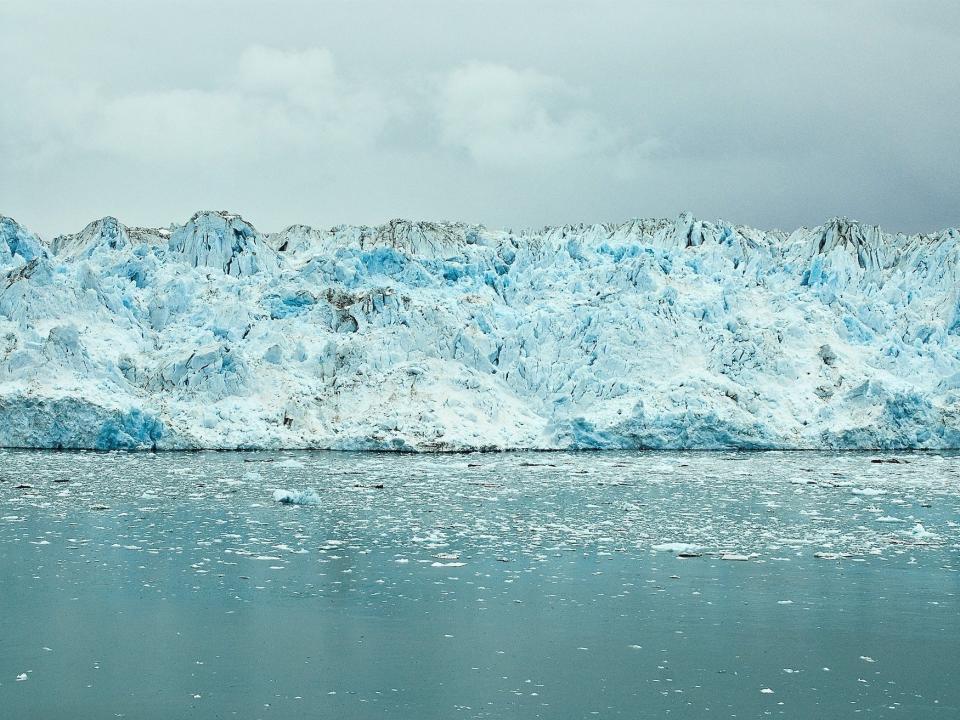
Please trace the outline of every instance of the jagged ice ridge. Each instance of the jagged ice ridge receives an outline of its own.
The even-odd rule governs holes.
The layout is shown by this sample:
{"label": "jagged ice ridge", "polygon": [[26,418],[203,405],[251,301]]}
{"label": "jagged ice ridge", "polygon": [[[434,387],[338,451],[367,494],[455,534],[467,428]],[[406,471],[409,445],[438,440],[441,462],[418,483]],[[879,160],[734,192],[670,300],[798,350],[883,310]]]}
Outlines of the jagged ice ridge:
{"label": "jagged ice ridge", "polygon": [[930,235],[896,235],[843,219],[789,233],[700,221],[686,214],[676,219],[559,227],[516,233],[460,224],[395,221],[379,227],[340,226],[324,231],[298,225],[265,235],[234,213],[203,212],[169,229],[131,228],[108,216],[48,244],[12,219],[0,216],[0,445],[12,447],[127,449],[224,448],[306,448],[424,450],[596,448],[950,448],[960,446],[960,233],[954,228]]}

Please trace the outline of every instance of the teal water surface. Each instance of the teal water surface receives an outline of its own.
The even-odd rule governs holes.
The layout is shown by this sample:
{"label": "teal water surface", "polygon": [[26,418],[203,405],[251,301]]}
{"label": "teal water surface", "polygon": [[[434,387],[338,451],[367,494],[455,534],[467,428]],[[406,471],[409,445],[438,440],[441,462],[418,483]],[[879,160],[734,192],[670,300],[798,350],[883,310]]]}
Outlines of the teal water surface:
{"label": "teal water surface", "polygon": [[[525,453],[430,456],[324,453],[238,453],[104,454],[7,451],[0,461],[0,718],[106,718],[731,718],[960,718],[960,561],[960,456],[900,455],[896,464],[858,453]],[[272,499],[274,489],[317,490],[317,505],[286,505]]]}

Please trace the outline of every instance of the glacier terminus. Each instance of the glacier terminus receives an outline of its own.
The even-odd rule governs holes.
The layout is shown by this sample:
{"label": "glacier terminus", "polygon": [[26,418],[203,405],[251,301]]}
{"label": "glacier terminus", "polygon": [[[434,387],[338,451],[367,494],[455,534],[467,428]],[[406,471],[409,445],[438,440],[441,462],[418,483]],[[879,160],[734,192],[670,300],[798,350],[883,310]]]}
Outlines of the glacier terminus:
{"label": "glacier terminus", "polygon": [[108,216],[76,233],[45,241],[12,219],[0,216],[0,447],[136,449],[328,449],[426,451],[533,449],[960,448],[960,231],[905,235],[843,219],[791,232],[765,231],[692,217],[512,231],[465,224],[395,221],[377,227],[340,226],[324,231],[296,224],[278,233],[262,233],[236,213],[199,212],[184,224],[162,229],[131,228]]}

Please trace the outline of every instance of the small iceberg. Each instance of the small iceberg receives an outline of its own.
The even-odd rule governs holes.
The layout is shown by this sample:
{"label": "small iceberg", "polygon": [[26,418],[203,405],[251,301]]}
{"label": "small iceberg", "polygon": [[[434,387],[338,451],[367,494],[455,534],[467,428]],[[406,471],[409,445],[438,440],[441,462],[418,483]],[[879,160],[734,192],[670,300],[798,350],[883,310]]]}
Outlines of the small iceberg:
{"label": "small iceberg", "polygon": [[929,541],[939,541],[940,537],[939,535],[928,530],[920,523],[917,523],[912,530],[904,532],[915,540],[924,542]]}
{"label": "small iceberg", "polygon": [[273,497],[274,501],[282,504],[305,505],[312,505],[319,504],[320,498],[315,489],[309,488],[305,490],[283,489],[278,489],[274,490]]}
{"label": "small iceberg", "polygon": [[304,463],[296,459],[292,458],[286,458],[276,462],[274,467],[279,467],[295,469],[302,468],[304,467]]}
{"label": "small iceberg", "polygon": [[735,553],[725,553],[720,556],[720,560],[729,561],[734,561],[743,562],[748,561],[752,558],[747,555]]}
{"label": "small iceberg", "polygon": [[653,544],[652,549],[659,552],[666,552],[675,553],[679,555],[685,555],[702,554],[703,549],[701,546],[689,543],[679,542],[668,542],[654,545]]}

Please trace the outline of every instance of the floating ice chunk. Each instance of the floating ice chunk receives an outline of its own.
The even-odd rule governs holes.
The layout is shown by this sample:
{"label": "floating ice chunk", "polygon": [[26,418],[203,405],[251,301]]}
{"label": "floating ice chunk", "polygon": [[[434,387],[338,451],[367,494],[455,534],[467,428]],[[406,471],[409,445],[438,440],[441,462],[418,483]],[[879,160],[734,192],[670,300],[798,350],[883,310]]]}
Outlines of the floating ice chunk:
{"label": "floating ice chunk", "polygon": [[905,532],[913,538],[917,540],[935,540],[939,539],[939,535],[925,529],[921,523],[917,523],[911,530]]}
{"label": "floating ice chunk", "polygon": [[906,522],[905,520],[891,516],[883,516],[875,518],[876,522],[887,523],[901,523]]}
{"label": "floating ice chunk", "polygon": [[750,557],[746,555],[734,553],[723,553],[720,558],[721,560],[730,561],[749,561]]}
{"label": "floating ice chunk", "polygon": [[877,496],[885,494],[886,491],[879,489],[867,487],[868,488],[855,488],[851,490],[851,493],[855,495],[866,496],[870,497]]}
{"label": "floating ice chunk", "polygon": [[759,691],[763,694],[774,694],[773,690],[769,688],[764,688]]}
{"label": "floating ice chunk", "polygon": [[28,678],[28,674],[26,673],[21,673],[17,675],[16,680],[18,682],[26,681]]}
{"label": "floating ice chunk", "polygon": [[304,463],[300,461],[293,458],[288,458],[274,463],[274,467],[293,468],[300,468],[304,467]]}
{"label": "floating ice chunk", "polygon": [[691,543],[675,542],[668,542],[655,545],[652,546],[652,549],[659,552],[682,553],[697,553],[702,552],[702,547]]}
{"label": "floating ice chunk", "polygon": [[276,489],[273,494],[274,501],[283,504],[306,505],[312,505],[319,504],[320,498],[315,489],[309,488],[305,490],[285,489]]}

